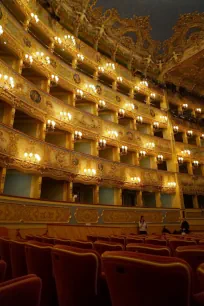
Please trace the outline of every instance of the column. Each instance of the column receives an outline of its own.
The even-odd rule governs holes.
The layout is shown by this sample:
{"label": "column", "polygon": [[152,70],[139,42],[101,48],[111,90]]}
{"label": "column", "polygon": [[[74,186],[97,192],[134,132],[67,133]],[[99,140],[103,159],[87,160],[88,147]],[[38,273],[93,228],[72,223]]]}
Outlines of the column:
{"label": "column", "polygon": [[193,167],[191,162],[188,162],[187,164],[188,174],[193,175]]}
{"label": "column", "polygon": [[95,204],[99,204],[99,185],[95,185],[93,188],[93,203]]}
{"label": "column", "polygon": [[142,191],[138,191],[137,194],[137,206],[139,207],[143,207]]}
{"label": "column", "polygon": [[115,90],[117,90],[117,80],[116,80],[114,81],[113,81],[112,85],[112,89]]}
{"label": "column", "polygon": [[130,97],[130,98],[134,99],[134,88],[131,88],[129,93]]}
{"label": "column", "polygon": [[6,168],[0,168],[0,194],[2,194],[4,190],[5,179],[6,175]]}
{"label": "column", "polygon": [[13,125],[15,114],[15,108],[10,106],[10,105],[5,104],[4,111],[3,119],[3,123],[10,126],[14,126]]}
{"label": "column", "polygon": [[77,68],[77,58],[74,58],[72,61],[72,68],[75,69]]}
{"label": "column", "polygon": [[156,192],[155,194],[156,202],[156,206],[157,208],[161,208],[162,206],[160,194],[160,192]]}
{"label": "column", "polygon": [[96,81],[98,81],[98,77],[99,75],[98,70],[95,70],[93,75],[93,79]]}
{"label": "column", "polygon": [[114,205],[118,206],[122,206],[122,188],[114,188]]}
{"label": "column", "polygon": [[46,123],[41,122],[37,124],[36,135],[36,137],[40,139],[41,140],[45,140],[46,134]]}
{"label": "column", "polygon": [[41,187],[42,181],[42,177],[40,176],[33,175],[31,183],[30,196],[31,198],[40,199],[41,193]]}
{"label": "column", "polygon": [[195,209],[199,209],[199,207],[197,195],[193,195],[193,206]]}

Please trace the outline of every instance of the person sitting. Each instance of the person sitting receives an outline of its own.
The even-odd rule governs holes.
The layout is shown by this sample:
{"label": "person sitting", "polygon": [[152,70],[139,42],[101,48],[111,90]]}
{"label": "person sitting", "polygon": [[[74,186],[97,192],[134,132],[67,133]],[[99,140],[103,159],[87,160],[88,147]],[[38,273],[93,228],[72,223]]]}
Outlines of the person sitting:
{"label": "person sitting", "polygon": [[162,234],[167,234],[165,233],[171,234],[171,233],[164,225],[162,232]]}
{"label": "person sitting", "polygon": [[144,216],[142,216],[140,217],[139,226],[139,234],[147,235],[147,224],[144,219]]}
{"label": "person sitting", "polygon": [[184,235],[189,233],[190,231],[189,232],[190,227],[188,222],[187,222],[185,218],[184,218],[182,223],[181,226],[181,234],[185,234]]}

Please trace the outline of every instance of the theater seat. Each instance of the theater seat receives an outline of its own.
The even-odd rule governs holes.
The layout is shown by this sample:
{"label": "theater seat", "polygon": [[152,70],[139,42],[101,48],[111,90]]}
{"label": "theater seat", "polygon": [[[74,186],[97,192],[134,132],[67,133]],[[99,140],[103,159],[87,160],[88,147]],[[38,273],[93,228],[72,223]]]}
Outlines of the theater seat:
{"label": "theater seat", "polygon": [[166,246],[167,245],[167,241],[164,239],[158,239],[154,238],[152,239],[146,238],[145,241],[145,243],[150,244]]}
{"label": "theater seat", "polygon": [[25,254],[25,242],[15,241],[10,241],[10,252],[12,271],[12,277],[15,278],[25,275],[27,275],[26,257]]}
{"label": "theater seat", "polygon": [[48,246],[41,246],[32,244],[27,244],[25,247],[26,257],[26,261],[27,265],[28,273],[35,274],[42,279],[42,289],[41,306],[57,306],[57,299],[55,282],[52,271],[52,264],[51,253],[52,247]]}
{"label": "theater seat", "polygon": [[176,256],[176,248],[180,246],[196,245],[196,241],[185,240],[177,239],[170,239],[168,242],[168,244],[172,252],[172,255],[175,256]]}
{"label": "theater seat", "polygon": [[55,277],[58,296],[59,306],[67,306],[71,305],[78,306],[95,306],[99,305],[100,300],[98,296],[98,272],[99,262],[98,258],[92,251],[88,252],[78,252],[78,251],[53,248],[52,253],[52,258],[54,275]]}
{"label": "theater seat", "polygon": [[171,252],[169,248],[165,246],[158,245],[146,244],[136,244],[133,243],[126,245],[126,250],[129,251],[142,253],[154,255],[165,256],[171,256]]}
{"label": "theater seat", "polygon": [[204,263],[204,246],[202,245],[190,245],[188,246],[183,246],[177,247],[175,256],[176,255],[179,259],[180,258],[186,261],[191,266],[193,273],[193,292],[199,292],[199,283],[197,277],[197,270],[200,264]]}
{"label": "theater seat", "polygon": [[85,249],[93,249],[93,243],[89,241],[83,241],[71,240],[70,243],[71,246],[80,248]]}
{"label": "theater seat", "polygon": [[69,246],[70,244],[70,240],[66,239],[55,238],[54,244],[57,245],[57,244],[60,245],[65,245]]}
{"label": "theater seat", "polygon": [[92,245],[94,245],[94,249],[101,255],[102,254],[106,251],[118,251],[116,250],[120,251],[124,250],[124,246],[120,244],[112,242],[113,243],[109,242],[101,241],[97,241]]}
{"label": "theater seat", "polygon": [[42,283],[39,277],[37,277],[34,275],[29,275],[25,277],[16,278],[14,279],[0,284],[0,305],[3,306],[40,306],[40,302],[41,292]]}
{"label": "theater seat", "polygon": [[122,244],[125,248],[125,237],[111,237],[110,240],[112,242]]}
{"label": "theater seat", "polygon": [[2,260],[0,260],[0,283],[4,281],[5,277],[6,269],[6,262]]}
{"label": "theater seat", "polygon": [[201,293],[202,290],[204,293],[204,263],[203,263],[199,265],[197,269],[197,279],[198,289]]}
{"label": "theater seat", "polygon": [[141,243],[139,244],[144,243],[144,239],[140,238],[136,238],[128,237],[126,239],[126,245],[132,243],[130,244],[135,243],[133,244],[137,243]]}
{"label": "theater seat", "polygon": [[174,305],[183,306],[189,306],[190,302],[191,284],[191,269],[189,265],[182,260],[176,258],[156,256],[131,252],[105,252],[102,256],[103,263],[113,306],[148,306],[152,305],[161,306],[170,306]]}
{"label": "theater seat", "polygon": [[5,261],[7,265],[5,277],[5,280],[8,280],[12,278],[11,260],[10,253],[10,239],[0,238],[0,255],[1,259]]}
{"label": "theater seat", "polygon": [[42,238],[42,242],[50,244],[52,244],[53,246],[55,239],[54,237],[49,237],[43,236]]}

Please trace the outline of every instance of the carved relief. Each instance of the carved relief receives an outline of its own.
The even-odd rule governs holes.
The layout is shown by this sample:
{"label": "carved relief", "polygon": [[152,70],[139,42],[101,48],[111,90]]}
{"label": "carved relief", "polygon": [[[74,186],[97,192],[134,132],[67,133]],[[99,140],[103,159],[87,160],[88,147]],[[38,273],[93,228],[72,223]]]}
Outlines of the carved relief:
{"label": "carved relief", "polygon": [[77,222],[77,223],[81,224],[92,223],[98,223],[99,215],[97,210],[95,209],[81,208],[77,208],[75,213],[74,215]]}
{"label": "carved relief", "polygon": [[38,91],[34,90],[31,90],[30,95],[31,100],[32,100],[37,103],[40,103],[41,101],[41,97]]}

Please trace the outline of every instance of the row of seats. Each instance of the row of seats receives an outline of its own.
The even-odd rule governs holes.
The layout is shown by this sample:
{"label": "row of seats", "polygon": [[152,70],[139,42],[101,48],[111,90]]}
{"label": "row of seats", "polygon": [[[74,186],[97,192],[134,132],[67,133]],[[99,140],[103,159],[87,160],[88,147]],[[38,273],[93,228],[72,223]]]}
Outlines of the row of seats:
{"label": "row of seats", "polygon": [[[85,249],[64,245],[51,245],[37,241],[15,241],[4,239],[0,239],[0,255],[2,259],[11,264],[11,269],[14,279],[25,274],[35,274],[42,282],[41,306],[67,306],[71,305],[78,306],[107,306],[112,304],[112,306],[133,306],[137,305],[144,306],[155,305],[170,306],[174,305],[189,306],[192,299],[191,305],[203,305],[204,301],[204,265],[199,263],[204,263],[204,247],[196,245],[185,247],[177,247],[176,254],[179,258],[167,256],[160,256],[128,251],[120,251],[104,252],[101,257],[94,249]],[[156,248],[163,248],[163,246],[152,246]],[[0,304],[0,305],[9,306],[12,304]],[[0,291],[0,303],[1,301],[1,289]],[[109,298],[110,291],[111,302]],[[25,305],[16,303],[16,305]],[[35,306],[39,304],[31,304]]]}

